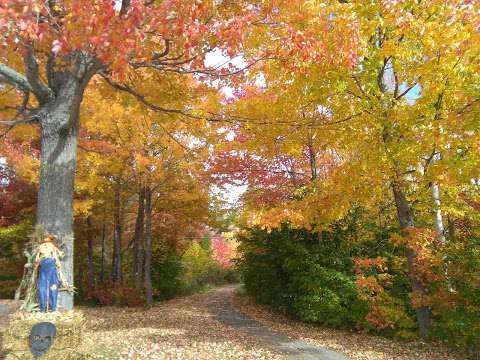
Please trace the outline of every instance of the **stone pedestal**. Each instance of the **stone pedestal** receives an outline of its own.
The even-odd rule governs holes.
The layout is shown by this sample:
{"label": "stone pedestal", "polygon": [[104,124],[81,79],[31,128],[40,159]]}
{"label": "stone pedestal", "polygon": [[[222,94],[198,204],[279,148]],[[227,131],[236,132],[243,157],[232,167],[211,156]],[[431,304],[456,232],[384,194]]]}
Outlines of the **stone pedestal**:
{"label": "stone pedestal", "polygon": [[85,329],[85,321],[82,312],[75,311],[47,313],[34,313],[18,312],[10,315],[8,327],[3,336],[3,346],[7,354],[6,360],[13,360],[18,359],[27,360],[31,360],[35,359],[31,353],[29,343],[29,338],[32,327],[36,324],[42,322],[49,322],[54,324],[57,331],[55,340],[47,353],[38,359],[45,360],[76,360],[85,359],[86,355],[81,351],[82,347],[83,334]]}

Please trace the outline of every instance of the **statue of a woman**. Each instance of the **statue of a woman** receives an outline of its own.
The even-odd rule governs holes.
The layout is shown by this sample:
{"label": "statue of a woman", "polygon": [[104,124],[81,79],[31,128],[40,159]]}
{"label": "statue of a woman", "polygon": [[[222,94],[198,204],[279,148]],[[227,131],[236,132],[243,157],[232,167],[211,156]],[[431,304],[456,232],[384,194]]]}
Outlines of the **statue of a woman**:
{"label": "statue of a woman", "polygon": [[34,263],[38,278],[37,286],[40,311],[45,312],[48,310],[56,311],[57,307],[57,303],[58,293],[60,285],[67,285],[62,272],[60,258],[63,258],[63,253],[54,243],[54,236],[50,234],[39,244]]}

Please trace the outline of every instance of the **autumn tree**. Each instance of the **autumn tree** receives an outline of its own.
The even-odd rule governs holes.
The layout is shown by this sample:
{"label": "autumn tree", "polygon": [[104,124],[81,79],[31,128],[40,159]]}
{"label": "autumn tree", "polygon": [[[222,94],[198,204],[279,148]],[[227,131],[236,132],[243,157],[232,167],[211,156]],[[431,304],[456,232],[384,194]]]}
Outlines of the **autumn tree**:
{"label": "autumn tree", "polygon": [[[127,79],[139,72],[184,73],[200,72],[209,73],[215,70],[205,68],[203,60],[206,53],[217,47],[232,53],[242,36],[241,29],[252,20],[253,12],[238,5],[222,4],[218,5],[214,2],[185,1],[131,1],[111,2],[87,0],[83,1],[13,1],[5,0],[0,3],[1,54],[0,75],[2,90],[15,89],[13,100],[2,117],[2,124],[7,127],[25,123],[40,123],[40,175],[37,214],[37,223],[56,235],[64,247],[66,255],[63,261],[69,283],[73,283],[73,253],[72,212],[73,188],[76,165],[76,153],[79,129],[79,111],[85,89],[96,74],[104,77],[112,86],[129,93],[143,104],[156,111],[168,114],[188,113],[188,109],[168,109],[152,102],[129,85]],[[74,297],[62,292],[59,305],[66,309],[72,309]]]}
{"label": "autumn tree", "polygon": [[[183,232],[198,226],[207,219],[209,197],[207,193],[208,185],[201,179],[206,153],[206,139],[209,132],[206,118],[191,119],[187,123],[180,115],[163,116],[138,104],[128,94],[116,93],[107,85],[99,83],[88,91],[81,117],[83,129],[80,135],[80,150],[75,203],[75,208],[101,223],[105,215],[113,228],[112,281],[118,284],[130,282],[139,294],[145,293],[148,304],[153,301],[151,274],[153,249],[157,246],[158,239],[172,242],[174,249]],[[209,95],[215,96],[215,92],[190,75],[171,75],[163,78],[166,85],[155,94],[171,107],[192,106],[200,102],[207,108]],[[146,89],[154,89],[158,76],[150,81],[146,81],[141,85]],[[170,229],[166,235],[162,233],[170,226],[179,230]]]}
{"label": "autumn tree", "polygon": [[[353,206],[374,207],[387,199],[395,204],[398,222],[405,241],[407,261],[420,334],[426,337],[430,321],[427,285],[422,277],[417,251],[410,230],[417,227],[438,225],[439,210],[443,208],[448,213],[464,214],[467,205],[456,195],[479,176],[471,166],[478,163],[478,157],[469,150],[478,147],[477,115],[478,101],[478,5],[470,1],[380,2],[351,1],[340,4],[332,2],[328,8],[332,22],[350,19],[358,30],[357,62],[344,67],[334,61],[312,63],[308,52],[301,59],[295,56],[301,52],[293,53],[291,58],[279,58],[269,63],[237,91],[238,101],[233,102],[233,111],[242,114],[239,123],[245,140],[236,141],[237,159],[254,158],[253,166],[276,157],[295,154],[297,161],[310,149],[321,150],[333,160],[326,177],[315,179],[316,171],[312,171],[312,184],[288,195],[279,206],[275,203],[263,207],[250,206],[251,224],[277,228],[281,222],[288,221],[295,225],[320,230],[321,225],[340,219]],[[266,188],[265,195],[275,189],[282,191],[282,181],[277,180]],[[311,169],[315,170],[318,159],[311,155]],[[301,168],[308,169],[306,162],[306,155]],[[269,152],[258,150],[270,146]],[[438,189],[443,189],[441,202]]]}

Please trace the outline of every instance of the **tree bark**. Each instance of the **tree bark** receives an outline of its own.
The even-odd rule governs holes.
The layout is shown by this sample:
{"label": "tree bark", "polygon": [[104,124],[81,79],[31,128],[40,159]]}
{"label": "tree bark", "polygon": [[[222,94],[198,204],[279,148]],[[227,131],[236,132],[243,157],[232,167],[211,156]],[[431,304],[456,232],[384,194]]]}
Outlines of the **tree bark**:
{"label": "tree bark", "polygon": [[318,246],[322,246],[324,245],[323,232],[321,229],[319,232],[318,230],[317,237],[317,242]]}
{"label": "tree bark", "polygon": [[153,305],[153,294],[151,273],[152,251],[152,193],[151,189],[148,185],[145,190],[145,231],[144,268],[144,281],[146,301],[148,305]]}
{"label": "tree bark", "polygon": [[95,285],[95,274],[93,260],[93,226],[92,221],[89,215],[86,220],[87,225],[88,229],[87,234],[88,237],[87,242],[87,274],[89,292],[93,290]]}
{"label": "tree bark", "polygon": [[448,235],[449,241],[454,241],[455,239],[455,224],[453,220],[451,219],[449,215],[447,215],[448,229]]}
{"label": "tree bark", "polygon": [[[415,227],[414,216],[413,211],[400,185],[395,181],[392,186],[400,227],[403,236],[406,236],[405,231],[409,228]],[[421,297],[425,296],[427,292],[424,286],[418,278],[416,273],[417,255],[413,250],[407,248],[407,262],[410,281],[414,295]],[[431,320],[431,312],[428,306],[421,306],[416,308],[415,308],[420,336],[425,339],[428,335],[428,332]]]}
{"label": "tree bark", "polygon": [[311,174],[311,180],[312,182],[316,180],[317,178],[317,173],[316,156],[315,152],[313,148],[312,141],[308,144],[309,158]]}
{"label": "tree bark", "polygon": [[437,234],[438,240],[439,240],[443,243],[445,243],[446,239],[441,209],[440,190],[439,184],[437,182],[433,182],[435,183],[432,183],[432,196],[434,201],[435,211],[435,226]]}
{"label": "tree bark", "polygon": [[112,266],[112,281],[117,282],[122,282],[122,248],[122,233],[121,210],[121,202],[120,179],[118,179],[115,187],[114,194],[114,211],[113,215],[114,219],[114,239],[113,243]]}
{"label": "tree bark", "polygon": [[[42,226],[47,232],[57,236],[57,242],[66,255],[62,259],[62,268],[67,282],[73,286],[73,251],[74,247],[73,224],[73,200],[78,128],[79,108],[86,82],[82,83],[70,73],[58,73],[55,90],[56,96],[54,100],[44,105],[39,112],[41,130],[40,172],[37,211],[37,224]],[[58,304],[59,309],[69,310],[73,309],[73,294],[62,290],[59,295]]]}
{"label": "tree bark", "polygon": [[135,228],[134,240],[133,255],[133,271],[134,285],[136,290],[140,291],[142,287],[142,281],[143,275],[142,267],[143,261],[143,244],[144,226],[145,204],[145,187],[142,186],[139,191],[138,204],[138,208],[136,221]]}
{"label": "tree bark", "polygon": [[101,264],[100,277],[100,281],[103,285],[105,278],[105,246],[106,226],[104,221],[102,228],[102,239],[101,258]]}

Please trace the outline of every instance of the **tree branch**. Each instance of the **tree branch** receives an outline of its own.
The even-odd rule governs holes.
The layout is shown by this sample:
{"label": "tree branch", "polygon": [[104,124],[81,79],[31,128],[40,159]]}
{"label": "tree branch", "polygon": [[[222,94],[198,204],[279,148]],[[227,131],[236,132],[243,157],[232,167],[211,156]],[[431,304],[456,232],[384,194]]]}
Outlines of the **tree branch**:
{"label": "tree branch", "polygon": [[129,0],[122,0],[121,3],[120,16],[122,16],[126,14],[131,1]]}
{"label": "tree branch", "polygon": [[415,83],[411,86],[409,87],[399,95],[395,97],[395,100],[401,99],[401,98],[409,93],[414,87],[418,85],[417,81],[416,83]]}
{"label": "tree branch", "polygon": [[3,137],[7,135],[16,125],[28,123],[38,120],[37,116],[35,115],[30,115],[32,116],[25,117],[21,119],[5,120],[0,120],[0,127],[3,126],[7,126],[8,128],[7,130],[2,133],[0,133],[0,137]]}
{"label": "tree branch", "polygon": [[377,78],[377,83],[379,88],[382,93],[386,92],[387,88],[387,86],[384,81],[383,77],[385,73],[386,67],[390,60],[391,60],[391,56],[384,58],[383,65],[381,68]]}
{"label": "tree branch", "polygon": [[357,87],[364,96],[366,99],[370,99],[370,96],[366,93],[357,77],[354,75],[352,75],[352,77]]}
{"label": "tree branch", "polygon": [[32,92],[34,93],[40,104],[44,104],[55,98],[52,90],[40,80],[40,78],[37,60],[36,60],[33,47],[30,45],[26,45],[27,53],[24,59],[25,66],[27,71],[26,75],[27,79],[31,86]]}
{"label": "tree branch", "polygon": [[[258,63],[265,60],[271,60],[272,58],[265,57],[259,58],[255,60],[248,64],[244,67],[236,70],[223,73],[218,71],[218,67],[211,69],[206,68],[200,69],[191,69],[181,66],[189,63],[195,59],[195,57],[190,58],[177,61],[169,61],[166,59],[162,61],[142,62],[132,62],[128,63],[135,69],[144,68],[151,68],[157,70],[168,72],[172,72],[180,74],[197,74],[207,75],[220,78],[225,77],[234,76],[246,71],[247,70]],[[226,62],[227,64],[230,60]]]}
{"label": "tree branch", "polygon": [[95,149],[89,148],[88,148],[84,146],[80,143],[77,145],[79,149],[83,150],[83,151],[96,153],[101,154],[110,154],[114,151],[103,151]]}
{"label": "tree branch", "polygon": [[34,92],[29,82],[26,77],[16,71],[8,66],[4,64],[0,63],[0,82],[8,83],[16,88],[21,91],[26,92]]}
{"label": "tree branch", "polygon": [[157,60],[164,57],[168,55],[170,51],[170,45],[171,41],[169,39],[165,39],[165,49],[161,53],[155,52],[154,52],[152,60]]}
{"label": "tree branch", "polygon": [[103,79],[111,86],[118,90],[126,92],[132,95],[138,100],[149,108],[153,110],[158,112],[162,112],[170,114],[177,114],[196,119],[204,119],[201,117],[190,114],[186,111],[178,109],[168,109],[152,103],[147,100],[144,95],[140,94],[126,84],[121,84],[117,83],[112,80],[104,73],[100,73]]}
{"label": "tree branch", "polygon": [[[25,116],[20,119],[16,118],[16,117],[11,120],[0,120],[0,126],[12,126],[23,123],[27,123],[39,120],[40,116],[41,116],[37,108],[29,112],[29,114]],[[18,113],[17,118],[19,114]]]}
{"label": "tree branch", "polygon": [[464,113],[472,106],[476,103],[480,101],[480,98],[476,98],[468,103],[460,109],[457,112],[458,115],[460,115]]}

